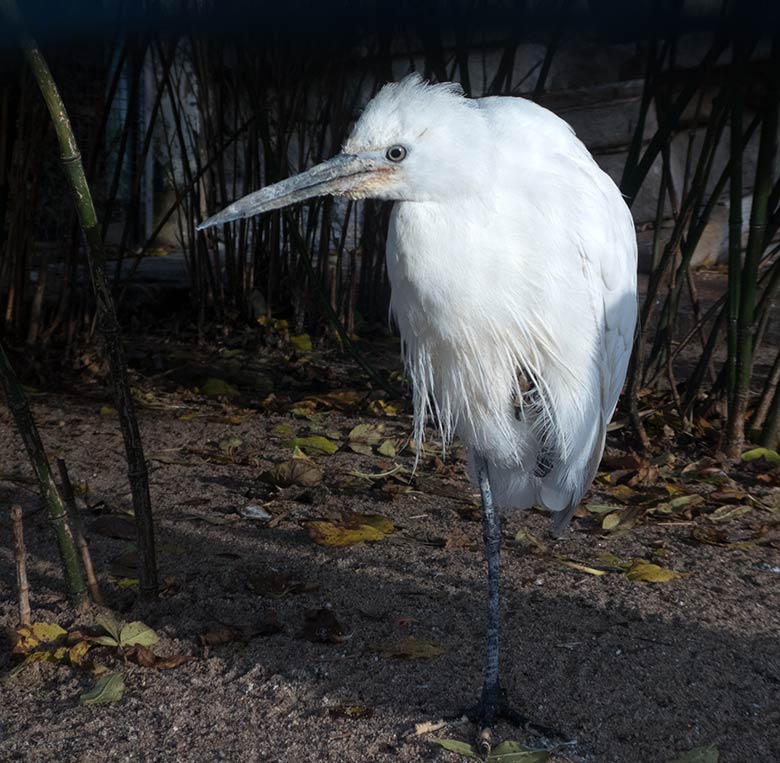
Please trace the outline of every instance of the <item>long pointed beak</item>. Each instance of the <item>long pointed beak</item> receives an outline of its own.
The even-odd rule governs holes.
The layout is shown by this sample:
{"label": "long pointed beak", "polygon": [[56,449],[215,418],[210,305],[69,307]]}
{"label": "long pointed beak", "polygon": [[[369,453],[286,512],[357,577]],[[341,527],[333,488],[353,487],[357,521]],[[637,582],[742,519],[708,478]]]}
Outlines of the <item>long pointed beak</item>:
{"label": "long pointed beak", "polygon": [[236,201],[218,213],[201,222],[197,227],[198,231],[217,225],[278,209],[316,197],[330,194],[337,195],[349,195],[360,190],[372,174],[385,169],[375,158],[356,154],[339,154],[333,158],[297,175],[252,193]]}

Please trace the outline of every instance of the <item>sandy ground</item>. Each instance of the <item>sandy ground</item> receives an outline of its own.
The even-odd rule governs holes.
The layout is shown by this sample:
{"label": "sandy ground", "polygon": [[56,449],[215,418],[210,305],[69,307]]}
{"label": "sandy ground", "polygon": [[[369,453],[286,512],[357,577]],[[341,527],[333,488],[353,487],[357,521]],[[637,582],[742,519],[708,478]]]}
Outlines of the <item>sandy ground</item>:
{"label": "sandy ground", "polygon": [[[56,663],[33,664],[0,685],[0,761],[169,761],[412,762],[464,760],[430,742],[433,736],[470,740],[474,727],[458,720],[432,734],[414,734],[415,724],[452,717],[476,700],[482,678],[484,573],[477,508],[459,458],[423,458],[413,489],[391,478],[369,481],[348,472],[375,473],[414,463],[408,448],[395,458],[351,453],[344,445],[355,423],[384,423],[384,436],[404,438],[410,429],[408,416],[369,418],[365,409],[343,413],[319,403],[314,421],[282,410],[205,400],[135,380],[148,393],[140,414],[157,523],[160,575],[167,582],[160,602],[142,605],[119,581],[134,575],[122,531],[106,517],[126,517],[130,504],[117,419],[99,412],[110,399],[102,386],[34,396],[34,412],[51,459],[64,456],[75,483],[89,483],[82,509],[101,583],[117,618],[147,622],[162,638],[153,650],[160,655],[187,654],[196,658],[174,669],[158,670],[124,662],[109,648],[94,647],[95,661],[125,673],[126,693],[112,705],[84,706],[78,700],[96,681],[90,671]],[[681,516],[644,517],[631,529],[609,534],[601,530],[602,515],[583,512],[567,537],[554,543],[547,535],[548,518],[537,512],[510,516],[504,525],[502,674],[512,703],[537,722],[558,729],[560,737],[546,738],[501,724],[499,736],[550,749],[554,763],[665,763],[696,746],[716,744],[721,762],[780,761],[780,544],[777,539],[778,469],[766,473],[730,474],[763,505],[728,523],[715,524],[710,515],[723,499],[711,497]],[[21,502],[25,513],[34,619],[54,621],[68,629],[93,625],[99,608],[77,613],[68,607],[44,510],[29,482],[29,466],[6,409],[0,411],[0,622],[10,629],[17,621],[8,503]],[[262,472],[291,456],[285,440],[315,430],[343,447],[333,455],[311,454],[324,473],[322,485],[277,489],[258,479]],[[340,548],[317,546],[307,534],[305,520],[338,516],[342,510],[384,515],[396,531],[376,542]],[[591,566],[603,551],[624,559],[648,559],[686,575],[666,583],[637,582],[618,569],[599,576],[564,565],[561,558]],[[407,660],[391,657],[387,648],[411,636],[442,648],[439,656]],[[203,649],[198,636],[227,626],[244,631],[246,639]],[[700,454],[680,448],[671,482],[687,493],[683,467]],[[250,504],[264,505],[275,525],[242,517],[240,511]],[[695,542],[696,529],[724,530],[723,545]],[[307,617],[326,607],[338,624],[307,628]],[[521,530],[550,545],[546,555],[514,539]],[[605,485],[587,501],[620,504]],[[9,640],[0,643],[0,670],[10,669]],[[343,704],[368,708],[364,717],[343,717]]]}

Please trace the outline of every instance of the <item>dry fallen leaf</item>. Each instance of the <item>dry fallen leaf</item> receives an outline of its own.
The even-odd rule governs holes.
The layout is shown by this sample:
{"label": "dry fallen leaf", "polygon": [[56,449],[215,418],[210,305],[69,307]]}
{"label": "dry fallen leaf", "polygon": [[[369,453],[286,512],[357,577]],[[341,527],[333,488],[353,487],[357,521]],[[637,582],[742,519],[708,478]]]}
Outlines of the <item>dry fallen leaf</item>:
{"label": "dry fallen leaf", "polygon": [[399,416],[403,409],[403,403],[387,401],[380,399],[373,401],[370,405],[370,409],[377,415],[384,415],[390,417]]}
{"label": "dry fallen leaf", "polygon": [[472,537],[458,527],[454,527],[448,534],[445,539],[444,545],[444,549],[450,551],[460,549],[467,548],[473,545]]}
{"label": "dry fallen leaf", "polygon": [[279,487],[288,487],[294,485],[309,487],[319,484],[323,478],[323,471],[315,464],[307,460],[294,458],[289,461],[278,465],[260,475],[260,479],[269,484]]}
{"label": "dry fallen leaf", "polygon": [[515,536],[515,541],[533,552],[543,554],[547,554],[549,550],[548,546],[536,536],[528,530],[519,530]]}
{"label": "dry fallen leaf", "polygon": [[192,661],[194,657],[187,655],[175,655],[167,657],[161,657],[157,655],[148,647],[141,645],[136,645],[127,650],[124,654],[125,658],[143,667],[161,669],[170,669],[178,667],[183,664]]}
{"label": "dry fallen leaf", "polygon": [[309,436],[297,437],[290,440],[285,443],[285,447],[298,448],[304,451],[313,451],[330,455],[338,451],[340,446],[323,436],[319,435],[311,435]]}
{"label": "dry fallen leaf", "polygon": [[397,454],[397,449],[395,443],[391,440],[387,439],[382,442],[377,449],[377,453],[381,455],[390,458],[394,458]]}
{"label": "dry fallen leaf", "polygon": [[275,635],[283,630],[282,626],[274,614],[266,614],[265,616],[251,623],[247,623],[235,626],[223,623],[215,623],[198,635],[198,641],[203,650],[203,656],[207,658],[210,647],[236,642],[246,642],[254,638],[258,637]]}
{"label": "dry fallen leaf", "polygon": [[618,527],[621,521],[621,511],[614,511],[604,516],[601,523],[601,528],[606,531],[611,531]]}
{"label": "dry fallen leaf", "polygon": [[56,623],[44,622],[35,622],[28,625],[19,626],[12,634],[13,643],[12,652],[13,657],[21,657],[35,651],[39,646],[53,644],[66,636],[67,632]]}
{"label": "dry fallen leaf", "polygon": [[356,425],[348,434],[348,441],[351,447],[357,444],[362,444],[366,446],[371,446],[378,445],[382,440],[385,429],[385,425],[381,423],[373,423],[369,422]]}
{"label": "dry fallen leaf", "polygon": [[602,576],[608,573],[604,570],[593,568],[571,560],[563,558],[557,558],[557,561],[561,564],[567,567],[580,571],[596,576]]}
{"label": "dry fallen leaf", "polygon": [[394,531],[394,525],[385,517],[380,515],[353,513],[344,513],[339,521],[313,520],[305,522],[305,528],[310,538],[319,545],[330,547],[341,547],[354,545],[366,541],[378,541]]}
{"label": "dry fallen leaf", "polygon": [[485,759],[471,744],[458,740],[446,739],[433,739],[432,742],[449,751],[454,752],[469,758],[484,760],[488,763],[544,763],[549,760],[550,754],[547,750],[534,750],[514,741],[505,741],[492,748]]}
{"label": "dry fallen leaf", "polygon": [[343,704],[330,708],[328,712],[331,717],[353,719],[371,718],[374,713],[374,709],[360,704]]}
{"label": "dry fallen leaf", "polygon": [[437,644],[432,642],[421,640],[415,637],[407,637],[399,641],[386,643],[373,646],[372,650],[380,654],[385,657],[399,659],[412,659],[429,658],[438,656],[444,653],[444,648]]}
{"label": "dry fallen leaf", "polygon": [[92,644],[77,638],[80,634],[74,632],[73,639],[57,623],[37,622],[30,625],[20,626],[12,632],[12,646],[11,655],[13,660],[19,663],[9,672],[9,678],[17,675],[28,665],[38,662],[67,662],[76,667],[83,667],[84,657]]}
{"label": "dry fallen leaf", "polygon": [[728,522],[741,517],[752,511],[754,507],[747,505],[726,505],[718,508],[706,517],[711,521],[718,523]]}
{"label": "dry fallen leaf", "polygon": [[681,578],[685,575],[649,562],[642,560],[636,560],[627,571],[627,576],[630,580],[654,583],[662,583]]}

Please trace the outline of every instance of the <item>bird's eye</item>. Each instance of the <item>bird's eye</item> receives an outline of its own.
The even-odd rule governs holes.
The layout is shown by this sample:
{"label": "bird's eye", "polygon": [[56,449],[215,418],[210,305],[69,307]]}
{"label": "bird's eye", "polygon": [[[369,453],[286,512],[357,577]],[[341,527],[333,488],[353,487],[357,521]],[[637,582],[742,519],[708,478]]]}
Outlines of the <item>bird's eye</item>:
{"label": "bird's eye", "polygon": [[394,162],[401,162],[407,155],[407,151],[405,147],[401,145],[394,145],[387,150],[386,155],[387,159]]}

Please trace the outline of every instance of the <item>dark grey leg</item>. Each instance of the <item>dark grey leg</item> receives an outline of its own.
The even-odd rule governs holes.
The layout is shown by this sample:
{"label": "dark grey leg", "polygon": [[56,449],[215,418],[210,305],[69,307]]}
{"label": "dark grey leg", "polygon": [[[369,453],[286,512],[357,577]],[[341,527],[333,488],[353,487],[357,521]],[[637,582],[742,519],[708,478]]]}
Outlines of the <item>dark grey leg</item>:
{"label": "dark grey leg", "polygon": [[482,458],[478,463],[479,486],[482,502],[483,536],[488,573],[488,601],[486,635],[486,657],[484,679],[481,700],[482,717],[480,721],[481,729],[491,727],[502,703],[499,675],[499,594],[501,528],[500,519],[493,503],[487,464]]}
{"label": "dark grey leg", "polygon": [[493,503],[488,466],[484,459],[477,457],[476,463],[482,502],[483,534],[488,572],[488,598],[486,640],[486,657],[483,687],[480,701],[477,707],[468,713],[470,719],[478,723],[478,740],[481,750],[485,755],[489,752],[492,740],[492,728],[497,718],[503,718],[514,724],[549,736],[561,736],[558,732],[531,722],[508,706],[505,693],[501,685],[499,671],[499,586],[501,527],[500,518]]}

